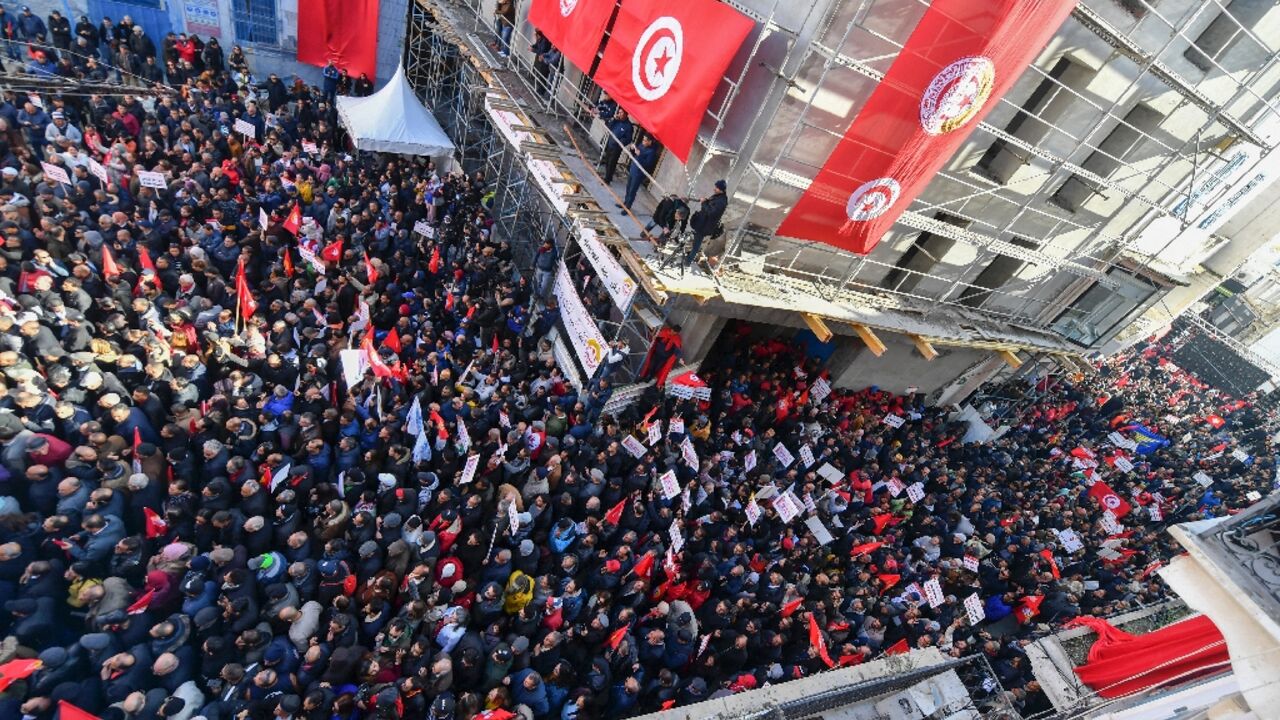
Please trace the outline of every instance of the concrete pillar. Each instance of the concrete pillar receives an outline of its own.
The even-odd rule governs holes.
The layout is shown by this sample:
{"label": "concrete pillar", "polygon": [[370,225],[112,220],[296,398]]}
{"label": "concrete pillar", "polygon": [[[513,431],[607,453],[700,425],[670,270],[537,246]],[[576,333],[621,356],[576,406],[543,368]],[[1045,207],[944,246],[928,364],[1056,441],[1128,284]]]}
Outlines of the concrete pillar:
{"label": "concrete pillar", "polygon": [[680,325],[683,344],[684,363],[697,364],[703,360],[727,323],[727,318],[713,314],[688,310],[677,310],[670,314],[669,322]]}

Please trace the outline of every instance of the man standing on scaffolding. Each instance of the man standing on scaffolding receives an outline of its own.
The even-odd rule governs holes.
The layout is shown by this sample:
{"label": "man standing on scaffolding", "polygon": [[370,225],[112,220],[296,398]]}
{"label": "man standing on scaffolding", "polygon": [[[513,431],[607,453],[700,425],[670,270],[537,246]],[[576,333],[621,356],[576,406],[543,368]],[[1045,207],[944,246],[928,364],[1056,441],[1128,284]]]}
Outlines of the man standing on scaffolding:
{"label": "man standing on scaffolding", "polygon": [[689,223],[694,235],[691,247],[685,258],[684,265],[686,269],[694,263],[701,251],[704,240],[708,237],[716,237],[724,231],[721,225],[721,220],[727,207],[727,185],[724,179],[720,179],[715,182],[713,194],[702,199],[700,208],[693,216]]}

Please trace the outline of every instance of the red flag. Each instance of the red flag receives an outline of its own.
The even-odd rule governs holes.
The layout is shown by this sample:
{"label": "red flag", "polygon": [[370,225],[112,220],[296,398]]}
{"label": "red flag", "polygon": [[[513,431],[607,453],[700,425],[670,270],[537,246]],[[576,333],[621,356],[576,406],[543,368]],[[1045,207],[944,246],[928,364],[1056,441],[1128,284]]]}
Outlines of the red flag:
{"label": "red flag", "polygon": [[298,60],[321,68],[331,61],[340,69],[347,70],[353,79],[365,73],[370,79],[376,76],[377,55],[379,35],[379,0],[313,0],[305,4],[306,11],[298,14],[296,56]]}
{"label": "red flag", "polygon": [[1038,553],[1048,562],[1053,576],[1056,579],[1060,579],[1061,577],[1059,568],[1055,560],[1051,549],[1045,548]]}
{"label": "red flag", "polygon": [[607,644],[610,649],[616,649],[621,642],[626,636],[629,630],[630,625],[625,625],[619,628],[610,635],[607,641]]}
{"label": "red flag", "polygon": [[1225,419],[1218,415],[1212,414],[1205,418],[1206,422],[1215,429],[1219,429],[1225,425]]}
{"label": "red flag", "polygon": [[880,541],[869,542],[863,543],[852,548],[850,553],[851,557],[856,557],[864,554],[869,553],[882,546],[884,543]]}
{"label": "red flag", "polygon": [[908,653],[911,649],[906,639],[901,639],[885,650],[885,655],[895,655]]}
{"label": "red flag", "polygon": [[364,260],[367,276],[368,284],[372,284],[376,283],[379,276],[366,251],[364,254]]}
{"label": "red flag", "polygon": [[654,564],[654,554],[650,552],[645,554],[636,564],[633,569],[633,573],[637,576],[647,579],[649,578]]}
{"label": "red flag", "polygon": [[1104,510],[1110,510],[1117,519],[1122,518],[1131,511],[1131,504],[1120,496],[1104,482],[1098,480],[1088,489],[1088,494],[1097,500]]}
{"label": "red flag", "polygon": [[105,279],[118,276],[122,273],[114,260],[108,247],[104,244],[102,247],[102,273]]}
{"label": "red flag", "polygon": [[893,519],[892,515],[888,513],[883,513],[878,515],[874,515],[872,519],[875,525],[874,530],[874,534],[878,535],[884,531],[885,527],[889,525]]}
{"label": "red flag", "polygon": [[433,248],[433,250],[428,265],[428,269],[431,274],[435,274],[439,272],[441,263],[440,251],[438,246]]}
{"label": "red flag", "polygon": [[834,667],[836,664],[829,655],[825,640],[820,629],[817,625],[811,613],[808,618],[810,645],[817,650],[820,657],[829,668]]}
{"label": "red flag", "polygon": [[595,59],[615,5],[612,0],[604,1],[533,0],[529,6],[528,21],[542,32],[551,43],[562,52],[563,56],[585,73],[589,72]]}
{"label": "red flag", "polygon": [[498,334],[495,332],[492,339],[492,352],[496,354],[500,349],[500,344]]}
{"label": "red flag", "polygon": [[619,9],[595,77],[597,83],[682,162],[686,162],[709,103],[735,53],[755,23],[728,5],[710,0],[686,0],[682,2],[624,2]]}
{"label": "red flag", "polygon": [[402,352],[402,345],[397,328],[393,327],[389,332],[383,341],[382,346],[390,349],[398,354]]}
{"label": "red flag", "polygon": [[288,248],[283,248],[283,268],[287,278],[293,277],[295,270],[291,259],[292,251]]}
{"label": "red flag", "polygon": [[0,692],[2,692],[15,682],[28,677],[41,667],[42,663],[37,659],[16,659],[0,665]]}
{"label": "red flag", "polygon": [[624,509],[629,498],[625,497],[621,500],[605,514],[604,520],[608,523],[617,526],[619,523]]}
{"label": "red flag", "polygon": [[326,261],[337,263],[341,261],[343,250],[343,241],[340,237],[339,239],[326,245],[321,252],[321,258]]}
{"label": "red flag", "polygon": [[302,223],[302,213],[299,205],[295,204],[286,219],[282,225],[284,229],[296,236],[299,234]]}
{"label": "red flag", "polygon": [[143,511],[145,519],[145,534],[148,539],[162,536],[168,529],[167,522],[157,513],[149,507],[144,507]]}
{"label": "red flag", "polygon": [[236,290],[237,300],[242,315],[247,318],[253,316],[258,308],[258,304],[254,298],[248,284],[244,267],[244,261],[242,256],[238,266],[236,278]]}
{"label": "red flag", "polygon": [[361,348],[364,354],[365,359],[377,378],[385,378],[392,377],[396,374],[382,359],[378,352],[374,349],[373,342],[372,331],[370,331],[361,342]]}
{"label": "red flag", "polygon": [[433,410],[428,414],[430,419],[437,429],[437,434],[439,439],[447,439],[449,433],[448,428],[444,420],[437,411]]}
{"label": "red flag", "polygon": [[135,427],[133,432],[132,455],[131,453],[133,470],[134,473],[142,473],[142,468],[138,450],[142,442],[139,428]]}
{"label": "red flag", "polygon": [[1039,608],[1044,599],[1043,596],[1035,595],[1037,596],[1025,596],[1019,602],[1018,606],[1015,610],[1015,614],[1020,624],[1026,624],[1039,613]]}
{"label": "red flag", "polygon": [[882,593],[893,587],[899,583],[901,578],[899,574],[893,574],[886,573],[882,574],[878,574],[877,579],[883,583]]}
{"label": "red flag", "polygon": [[102,720],[97,716],[92,714],[80,708],[65,700],[60,700],[58,710],[59,720]]}
{"label": "red flag", "polygon": [[155,267],[147,249],[145,246],[139,245],[138,248],[138,256],[140,267],[144,270],[149,270],[155,273]]}
{"label": "red flag", "polygon": [[454,305],[454,298],[453,293],[446,293],[444,308],[446,312],[452,312]]}
{"label": "red flag", "polygon": [[126,612],[131,615],[141,614],[147,610],[156,593],[155,589],[148,589],[137,598],[137,600],[127,608]]}
{"label": "red flag", "polygon": [[777,230],[778,235],[822,242],[860,254],[869,253],[1017,79],[1075,7],[1075,0],[934,0],[900,52],[816,177]]}
{"label": "red flag", "polygon": [[798,598],[785,604],[781,609],[780,615],[785,618],[791,616],[800,607],[803,602],[803,598]]}

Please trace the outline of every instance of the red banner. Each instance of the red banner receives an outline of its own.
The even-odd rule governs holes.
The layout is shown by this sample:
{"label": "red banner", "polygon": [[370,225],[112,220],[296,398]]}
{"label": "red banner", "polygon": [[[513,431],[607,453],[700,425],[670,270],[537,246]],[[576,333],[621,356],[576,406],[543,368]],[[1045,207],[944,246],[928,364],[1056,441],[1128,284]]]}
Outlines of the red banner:
{"label": "red banner", "polygon": [[625,0],[621,5],[595,79],[630,115],[682,161],[686,162],[711,98],[735,53],[755,23],[728,5],[712,0]]}
{"label": "red banner", "polygon": [[934,0],[899,54],[813,182],[779,227],[778,235],[822,242],[860,254],[868,254],[1009,88],[1050,39],[1076,4],[1073,0]]}
{"label": "red banner", "polygon": [[560,50],[564,57],[585,73],[589,72],[595,59],[615,5],[614,0],[533,0],[529,8],[528,19],[533,26],[542,32],[553,45]]}
{"label": "red banner", "polygon": [[376,55],[378,32],[379,0],[310,0],[298,14],[297,60],[323,68],[331,59],[338,68],[347,70],[353,79],[365,73],[371,81],[376,77]]}

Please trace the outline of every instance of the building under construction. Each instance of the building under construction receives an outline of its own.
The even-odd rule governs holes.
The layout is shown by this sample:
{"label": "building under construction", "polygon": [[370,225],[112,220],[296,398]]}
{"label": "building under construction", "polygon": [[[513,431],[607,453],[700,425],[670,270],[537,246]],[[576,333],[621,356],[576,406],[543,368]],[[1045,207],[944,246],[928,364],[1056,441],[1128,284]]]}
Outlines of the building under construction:
{"label": "building under construction", "polygon": [[[683,325],[685,361],[698,362],[732,318],[824,346],[839,385],[875,384],[897,392],[915,386],[938,402],[956,402],[999,373],[1021,372],[1135,342],[1162,328],[1236,271],[1272,236],[1277,203],[1275,143],[1280,135],[1280,7],[1262,0],[1089,0],[1080,4],[1032,64],[868,256],[779,236],[775,232],[880,81],[929,5],[925,0],[752,0],[728,3],[757,22],[716,91],[687,164],[666,153],[634,215],[615,208],[615,194],[593,172],[604,128],[591,112],[601,91],[578,67],[535,68],[526,3],[520,3],[509,59],[494,51],[494,0],[411,0],[404,60],[411,81],[454,137],[467,169],[489,168],[502,181],[495,202],[500,230],[519,244],[554,235],[572,259],[584,228],[604,245],[640,288],[633,301],[596,318],[603,336],[625,340],[638,357],[663,321]],[[731,195],[723,235],[705,249],[713,263],[693,273],[666,266],[640,232],[654,198],[671,192],[698,199],[723,177]]]}

